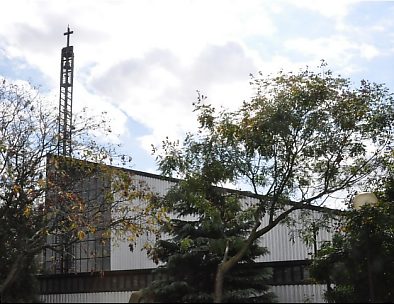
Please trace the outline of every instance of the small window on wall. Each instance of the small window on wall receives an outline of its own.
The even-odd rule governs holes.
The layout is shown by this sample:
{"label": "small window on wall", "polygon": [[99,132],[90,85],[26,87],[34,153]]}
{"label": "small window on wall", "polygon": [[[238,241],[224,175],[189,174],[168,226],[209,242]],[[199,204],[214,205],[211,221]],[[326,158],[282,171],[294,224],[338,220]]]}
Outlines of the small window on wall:
{"label": "small window on wall", "polygon": [[305,265],[294,265],[290,266],[285,266],[273,267],[273,271],[272,282],[273,285],[288,284],[300,284],[305,283],[305,282],[309,277],[309,270],[307,266]]}
{"label": "small window on wall", "polygon": [[110,271],[110,239],[98,238],[97,239],[82,241],[78,241],[70,246],[68,253],[58,252],[48,249],[46,251],[45,272],[57,274],[68,273],[94,272],[105,271]]}
{"label": "small window on wall", "polygon": [[292,267],[292,280],[295,282],[302,282],[303,278],[303,275],[302,270],[303,272],[302,266],[296,266]]}
{"label": "small window on wall", "polygon": [[96,239],[94,240],[80,241],[76,244],[78,253],[75,257],[75,272],[85,272],[110,271],[110,239]]}

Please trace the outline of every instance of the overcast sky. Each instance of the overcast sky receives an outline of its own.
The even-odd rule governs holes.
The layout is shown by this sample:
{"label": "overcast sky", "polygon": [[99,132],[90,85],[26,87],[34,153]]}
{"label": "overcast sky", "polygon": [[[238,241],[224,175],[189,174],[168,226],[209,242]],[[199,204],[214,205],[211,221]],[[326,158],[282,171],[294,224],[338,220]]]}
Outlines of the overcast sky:
{"label": "overcast sky", "polygon": [[296,71],[306,66],[317,67],[323,58],[334,72],[350,78],[357,84],[362,78],[385,84],[394,92],[394,1],[346,1],[290,0],[286,1],[242,0],[124,0],[100,1],[96,0],[38,1],[7,0],[1,2],[0,17],[0,76],[14,80],[23,79],[40,86],[54,99],[54,105],[58,105],[58,98],[61,48],[66,45],[65,33],[68,23],[74,32],[70,39],[75,55],[74,112],[86,106],[93,112],[106,110],[112,118],[114,131],[119,134],[125,151],[134,157],[134,169],[156,173],[156,166],[151,153],[151,144],[157,144],[167,136],[173,139],[183,139],[184,134],[196,127],[192,104],[197,98],[196,89],[208,97],[208,102],[233,109],[252,96],[252,89],[249,84],[249,74],[276,72],[280,69]]}

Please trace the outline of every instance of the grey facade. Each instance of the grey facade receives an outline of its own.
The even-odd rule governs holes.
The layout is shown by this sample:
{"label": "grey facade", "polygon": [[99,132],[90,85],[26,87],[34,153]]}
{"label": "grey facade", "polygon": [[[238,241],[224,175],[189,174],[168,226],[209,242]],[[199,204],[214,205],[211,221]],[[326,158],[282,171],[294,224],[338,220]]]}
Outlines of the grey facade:
{"label": "grey facade", "polygon": [[[132,292],[144,287],[154,279],[152,270],[158,266],[150,260],[142,249],[143,244],[152,237],[147,234],[140,237],[131,253],[128,241],[117,238],[113,236],[105,243],[106,249],[97,245],[97,238],[88,239],[84,242],[79,242],[74,249],[75,258],[72,262],[72,270],[66,273],[50,272],[40,276],[42,300],[49,303],[54,302],[116,302],[120,303],[128,301]],[[285,225],[278,225],[261,239],[261,243],[269,249],[270,253],[266,255],[259,261],[261,266],[270,268],[273,274],[271,282],[272,289],[277,295],[280,302],[323,302],[323,293],[326,286],[310,284],[308,266],[314,249],[313,245],[307,246],[299,237],[289,240],[293,230]],[[136,179],[144,181],[153,191],[164,194],[177,180],[165,178],[161,176],[132,170]],[[322,242],[330,240],[332,234],[322,229],[317,235],[315,245],[319,246]],[[320,211],[313,211],[311,216],[319,218]],[[246,201],[257,200],[252,196],[245,196]],[[89,248],[93,249],[94,255],[89,257]],[[117,214],[112,212],[111,217],[116,218]],[[85,187],[92,187],[92,183],[88,183]],[[48,263],[48,255],[46,255],[46,263]]]}

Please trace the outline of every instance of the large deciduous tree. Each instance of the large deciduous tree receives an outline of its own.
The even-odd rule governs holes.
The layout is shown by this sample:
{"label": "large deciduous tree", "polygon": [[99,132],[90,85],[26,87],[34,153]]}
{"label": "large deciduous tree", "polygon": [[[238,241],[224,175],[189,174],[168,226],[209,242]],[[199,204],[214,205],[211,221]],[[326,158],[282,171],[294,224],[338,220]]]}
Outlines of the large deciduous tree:
{"label": "large deciduous tree", "polygon": [[[353,85],[349,79],[334,75],[323,64],[317,73],[307,68],[296,73],[279,72],[275,75],[252,77],[252,83],[256,89],[255,97],[247,101],[236,111],[222,110],[218,111],[206,102],[206,98],[200,94],[194,109],[198,112],[199,131],[194,134],[188,134],[182,144],[165,139],[162,149],[156,150],[158,164],[163,174],[188,179],[200,176],[214,186],[222,186],[231,183],[242,185],[259,197],[258,203],[244,207],[253,213],[254,223],[237,252],[227,255],[223,252],[223,260],[218,264],[215,286],[215,302],[221,302],[224,276],[242,259],[252,244],[280,223],[290,218],[294,211],[309,209],[322,204],[332,195],[353,190],[382,172],[380,165],[387,147],[393,137],[394,105],[393,96],[385,86],[362,80],[359,86]],[[268,219],[263,225],[263,216]]]}
{"label": "large deciduous tree", "polygon": [[[145,184],[136,181],[130,171],[120,170],[106,164],[117,159],[126,166],[129,159],[117,154],[114,145],[97,144],[97,136],[104,137],[110,131],[103,117],[88,117],[82,113],[75,115],[72,132],[72,140],[73,154],[69,157],[56,156],[58,149],[58,109],[54,108],[29,85],[12,83],[1,79],[0,86],[0,294],[2,302],[25,301],[35,301],[34,289],[24,287],[33,285],[32,281],[28,285],[25,280],[34,279],[35,261],[44,248],[50,248],[55,252],[63,252],[67,256],[65,249],[74,242],[84,239],[87,235],[100,233],[108,237],[110,231],[123,230],[132,241],[139,233],[153,227],[155,209],[149,208],[149,202],[154,195]],[[99,190],[86,195],[85,187],[89,178],[102,180]],[[118,215],[103,224],[103,214],[113,213]],[[52,237],[59,237],[62,241],[55,244],[46,242]],[[133,199],[135,204],[126,204]],[[150,220],[140,220],[148,216]]]}

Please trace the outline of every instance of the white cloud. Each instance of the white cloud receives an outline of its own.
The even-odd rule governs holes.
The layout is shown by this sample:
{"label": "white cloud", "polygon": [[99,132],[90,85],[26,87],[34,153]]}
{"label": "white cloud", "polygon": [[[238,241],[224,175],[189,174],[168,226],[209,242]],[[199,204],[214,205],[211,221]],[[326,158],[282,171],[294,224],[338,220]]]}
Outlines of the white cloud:
{"label": "white cloud", "polygon": [[295,1],[291,0],[287,0],[289,4],[290,4],[306,9],[318,12],[320,14],[326,17],[342,18],[346,16],[348,12],[350,6],[355,3],[361,0],[341,0],[337,1],[317,0],[299,0]]}
{"label": "white cloud", "polygon": [[329,63],[335,63],[339,70],[339,72],[343,72],[350,74],[360,70],[363,68],[353,63],[355,58],[364,58],[368,60],[372,59],[379,55],[380,51],[372,45],[367,43],[359,43],[346,36],[340,35],[333,35],[335,36],[312,39],[302,38],[290,39],[284,43],[285,47],[291,50],[297,51],[298,53],[308,57],[313,61],[317,62],[318,60],[323,59]]}
{"label": "white cloud", "polygon": [[380,53],[380,52],[375,46],[364,43],[363,43],[359,45],[359,48],[361,57],[365,58],[369,60],[374,58],[377,57]]}
{"label": "white cloud", "polygon": [[[269,2],[253,0],[246,5],[241,0],[199,1],[172,0],[166,1],[78,1],[70,0],[60,4],[49,1],[30,1],[16,0],[7,2],[0,13],[0,29],[0,35],[4,38],[2,46],[9,57],[20,59],[37,68],[50,79],[50,85],[56,89],[58,85],[60,50],[65,44],[64,32],[68,23],[74,32],[71,39],[75,54],[75,75],[84,87],[75,88],[74,103],[104,109],[119,106],[130,116],[154,129],[163,130],[164,116],[179,127],[190,124],[191,103],[195,100],[195,89],[212,92],[215,82],[229,81],[234,86],[236,72],[245,80],[253,67],[252,59],[246,60],[241,46],[243,37],[256,35],[269,36],[275,32],[275,27],[267,11],[270,6]],[[172,113],[174,108],[182,115]],[[96,96],[97,92],[106,96]],[[233,41],[232,45],[227,41]]]}
{"label": "white cloud", "polygon": [[150,144],[156,144],[167,136],[178,138],[183,137],[185,132],[194,130],[196,126],[195,115],[192,111],[192,103],[196,101],[197,95],[196,90],[200,90],[204,95],[208,95],[210,102],[217,105],[221,104],[232,109],[250,95],[250,88],[248,82],[249,72],[256,70],[255,64],[241,46],[232,42],[224,45],[209,45],[197,56],[197,60],[193,64],[187,65],[181,64],[176,55],[167,50],[153,50],[140,59],[132,58],[119,63],[97,77],[91,79],[91,88],[100,95],[110,99],[135,120],[152,130],[152,134],[144,136],[141,141],[145,149],[150,150]]}
{"label": "white cloud", "polygon": [[[370,60],[381,56],[383,51],[362,33],[382,32],[385,24],[377,22],[372,28],[365,27],[354,36],[356,28],[351,27],[346,19],[354,1],[285,0],[281,1],[255,0],[121,0],[117,1],[69,0],[60,4],[56,1],[13,0],[3,3],[0,13],[0,51],[6,58],[38,68],[50,82],[46,84],[56,92],[58,86],[60,51],[66,41],[63,35],[68,23],[74,32],[71,39],[75,54],[74,108],[88,106],[94,112],[108,111],[112,117],[115,133],[125,134],[129,117],[144,125],[149,133],[139,139],[145,149],[149,149],[151,143],[157,143],[167,135],[180,139],[186,131],[195,128],[195,115],[192,111],[192,102],[196,101],[196,89],[208,96],[208,101],[216,106],[235,107],[252,94],[248,75],[260,70],[265,74],[281,69],[294,71],[309,65],[316,66],[322,58],[348,72],[361,69],[354,58]],[[289,6],[296,6],[302,10],[312,11],[332,21],[334,35],[304,38],[300,35],[284,41],[278,27]],[[265,53],[264,47],[271,48],[274,44],[279,48],[274,51]]]}
{"label": "white cloud", "polygon": [[[57,106],[60,62],[60,52],[66,41],[63,35],[68,23],[74,32],[70,39],[75,51],[74,109],[75,114],[84,106],[89,107],[89,113],[98,115],[105,110],[111,119],[113,134],[121,134],[125,139],[139,142],[142,148],[150,152],[150,145],[158,143],[168,135],[171,139],[182,139],[185,132],[196,128],[196,113],[192,113],[192,102],[196,102],[196,90],[200,90],[216,108],[222,106],[233,109],[253,94],[248,75],[260,71],[265,75],[282,69],[296,71],[307,66],[317,66],[321,59],[325,59],[338,72],[348,74],[362,71],[365,78],[374,67],[367,64],[383,59],[390,62],[394,53],[392,29],[393,23],[390,13],[386,13],[383,19],[373,11],[366,24],[352,23],[354,15],[360,12],[352,9],[360,4],[355,0],[328,1],[324,0],[284,0],[280,1],[258,0],[114,0],[99,1],[87,0],[49,1],[13,0],[2,3],[0,14],[0,56],[9,62],[41,72],[46,86],[52,89],[48,96]],[[297,18],[303,19],[302,13],[315,14],[316,28],[323,30],[318,35],[301,27],[280,32],[281,23],[288,12],[301,14]],[[0,74],[7,76],[7,65],[0,63]],[[115,135],[105,139],[114,143],[119,140]],[[391,75],[383,75],[382,79],[392,80]]]}

